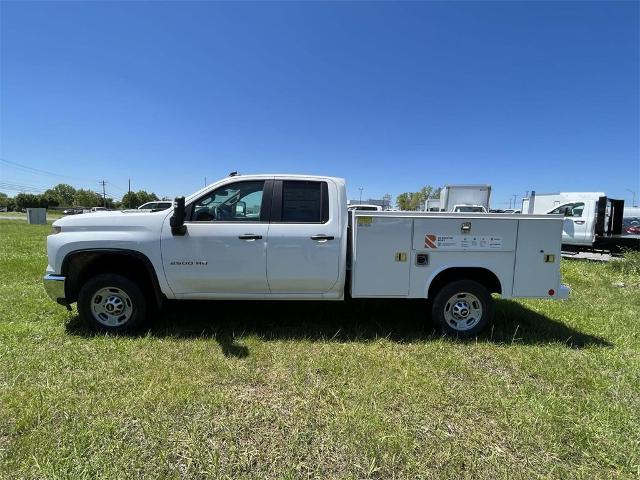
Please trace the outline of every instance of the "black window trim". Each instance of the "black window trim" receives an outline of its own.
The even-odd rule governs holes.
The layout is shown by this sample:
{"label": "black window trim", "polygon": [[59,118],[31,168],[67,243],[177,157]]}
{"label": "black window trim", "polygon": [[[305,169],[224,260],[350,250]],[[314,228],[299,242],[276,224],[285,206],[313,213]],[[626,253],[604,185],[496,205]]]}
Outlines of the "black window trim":
{"label": "black window trim", "polygon": [[[326,224],[329,220],[329,206],[328,185],[327,181],[321,180],[286,179],[285,179],[282,179],[273,181],[273,195],[271,205],[271,223],[292,224]],[[283,186],[284,182],[309,182],[320,183],[321,187],[320,207],[321,209],[321,221],[311,222],[300,222],[282,221]]]}
{"label": "black window trim", "polygon": [[[269,223],[269,214],[271,210],[273,185],[274,181],[271,179],[248,179],[239,180],[222,185],[211,190],[190,202],[185,209],[185,223],[192,224],[252,224]],[[192,220],[193,208],[196,203],[209,195],[220,187],[229,186],[240,183],[249,182],[258,182],[263,180],[264,184],[262,200],[260,213],[260,217],[258,221],[252,220],[224,220],[198,221]]]}

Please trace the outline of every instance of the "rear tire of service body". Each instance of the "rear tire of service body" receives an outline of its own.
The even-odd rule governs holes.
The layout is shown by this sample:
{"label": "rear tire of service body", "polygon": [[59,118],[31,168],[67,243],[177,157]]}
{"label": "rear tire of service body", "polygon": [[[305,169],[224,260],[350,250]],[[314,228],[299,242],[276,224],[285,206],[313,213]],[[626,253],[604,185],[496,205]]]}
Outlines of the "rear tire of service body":
{"label": "rear tire of service body", "polygon": [[488,327],[493,320],[494,314],[494,302],[490,293],[484,285],[472,280],[458,280],[447,284],[439,290],[433,301],[431,311],[432,317],[437,323],[445,335],[463,338],[476,336]]}
{"label": "rear tire of service body", "polygon": [[100,274],[88,280],[80,290],[77,303],[79,316],[84,323],[93,329],[108,332],[128,332],[138,327],[146,320],[147,306],[146,301],[141,288],[125,276],[114,274]]}

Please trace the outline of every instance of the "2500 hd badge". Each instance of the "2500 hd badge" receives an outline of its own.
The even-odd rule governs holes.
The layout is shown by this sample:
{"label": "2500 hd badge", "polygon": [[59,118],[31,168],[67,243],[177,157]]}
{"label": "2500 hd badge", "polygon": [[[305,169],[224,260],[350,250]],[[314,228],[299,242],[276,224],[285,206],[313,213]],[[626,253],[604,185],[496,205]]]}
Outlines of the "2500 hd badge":
{"label": "2500 hd badge", "polygon": [[172,261],[171,260],[170,265],[175,266],[191,266],[196,265],[205,266],[209,263],[206,261]]}

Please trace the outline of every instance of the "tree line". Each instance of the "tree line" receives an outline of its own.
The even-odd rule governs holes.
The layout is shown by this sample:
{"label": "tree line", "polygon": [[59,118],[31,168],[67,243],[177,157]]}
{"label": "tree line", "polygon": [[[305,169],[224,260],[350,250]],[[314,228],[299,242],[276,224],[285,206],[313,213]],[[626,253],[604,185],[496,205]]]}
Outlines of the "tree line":
{"label": "tree line", "polygon": [[41,194],[19,193],[13,198],[4,193],[0,192],[0,208],[5,208],[9,211],[22,210],[26,208],[37,208],[80,207],[89,208],[99,206],[105,206],[110,209],[116,209],[135,208],[147,202],[161,200],[154,192],[149,193],[143,190],[129,192],[124,195],[120,201],[115,200],[109,197],[104,198],[96,192],[85,189],[77,189],[67,184],[58,184]]}
{"label": "tree line", "polygon": [[430,185],[426,185],[417,192],[406,192],[402,193],[396,197],[396,205],[398,209],[405,211],[410,211],[423,210],[427,199],[430,198],[439,198],[440,194],[441,188],[436,188]]}

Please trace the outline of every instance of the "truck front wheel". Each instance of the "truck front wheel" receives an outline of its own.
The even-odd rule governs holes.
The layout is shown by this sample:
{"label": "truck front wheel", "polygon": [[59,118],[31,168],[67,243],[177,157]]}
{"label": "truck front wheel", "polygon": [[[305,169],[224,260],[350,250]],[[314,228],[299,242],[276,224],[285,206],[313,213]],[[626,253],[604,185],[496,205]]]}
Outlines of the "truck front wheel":
{"label": "truck front wheel", "polygon": [[492,322],[494,314],[494,303],[490,293],[482,284],[472,280],[458,280],[445,285],[436,295],[432,305],[432,317],[439,325],[444,334],[459,337],[469,337],[477,335],[486,328]]}
{"label": "truck front wheel", "polygon": [[146,317],[146,302],[142,291],[136,284],[126,277],[115,274],[100,274],[88,280],[81,289],[78,296],[78,310],[80,318],[91,328],[103,331],[118,332],[128,331],[140,325]]}

